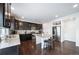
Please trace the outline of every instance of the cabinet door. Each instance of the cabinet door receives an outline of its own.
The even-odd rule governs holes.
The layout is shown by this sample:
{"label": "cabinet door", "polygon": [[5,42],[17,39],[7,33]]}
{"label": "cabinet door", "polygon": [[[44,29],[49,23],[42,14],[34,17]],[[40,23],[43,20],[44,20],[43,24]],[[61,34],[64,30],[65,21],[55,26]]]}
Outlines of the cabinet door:
{"label": "cabinet door", "polygon": [[38,30],[42,29],[42,25],[41,24],[37,24],[36,27],[37,31]]}
{"label": "cabinet door", "polygon": [[0,3],[0,27],[3,27],[3,25],[4,13],[3,8],[4,4]]}
{"label": "cabinet door", "polygon": [[0,49],[0,55],[18,55],[19,53],[18,49],[19,51],[19,46],[11,46],[13,47],[3,48],[5,49]]}
{"label": "cabinet door", "polygon": [[10,19],[11,21],[11,4],[9,3],[5,3],[4,6],[4,27],[10,28],[11,24]]}
{"label": "cabinet door", "polygon": [[11,24],[10,19],[5,19],[5,25],[4,26],[8,28],[10,28]]}
{"label": "cabinet door", "polygon": [[19,30],[19,21],[18,20],[14,20],[14,29]]}

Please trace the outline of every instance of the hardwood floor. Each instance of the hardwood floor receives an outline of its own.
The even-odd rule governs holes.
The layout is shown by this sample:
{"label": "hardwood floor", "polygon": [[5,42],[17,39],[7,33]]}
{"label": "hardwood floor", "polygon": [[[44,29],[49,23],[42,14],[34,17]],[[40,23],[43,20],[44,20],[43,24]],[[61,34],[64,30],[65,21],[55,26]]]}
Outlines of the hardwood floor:
{"label": "hardwood floor", "polygon": [[28,41],[22,41],[20,46],[20,50],[18,51],[20,51],[20,55],[75,55],[79,54],[79,47],[76,47],[74,42],[66,41],[65,41],[62,43],[58,42],[60,41],[55,41],[53,42],[54,44],[53,48],[49,48],[41,49],[40,43],[39,45],[34,44],[36,43],[31,40],[26,40]]}

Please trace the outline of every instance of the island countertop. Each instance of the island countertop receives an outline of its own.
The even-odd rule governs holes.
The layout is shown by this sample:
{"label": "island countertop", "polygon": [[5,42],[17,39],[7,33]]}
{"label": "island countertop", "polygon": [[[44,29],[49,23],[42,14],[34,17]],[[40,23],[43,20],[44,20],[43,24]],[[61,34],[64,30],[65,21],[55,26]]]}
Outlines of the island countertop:
{"label": "island countertop", "polygon": [[4,41],[0,43],[0,49],[2,49],[14,46],[19,45],[20,45],[20,40],[19,35],[15,34],[17,35],[10,35],[9,34],[10,38],[5,38],[5,40]]}

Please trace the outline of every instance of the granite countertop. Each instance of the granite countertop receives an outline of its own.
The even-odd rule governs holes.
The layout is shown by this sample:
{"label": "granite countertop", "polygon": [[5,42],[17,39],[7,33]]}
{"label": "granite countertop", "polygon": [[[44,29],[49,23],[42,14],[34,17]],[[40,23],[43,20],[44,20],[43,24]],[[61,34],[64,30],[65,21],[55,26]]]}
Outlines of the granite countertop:
{"label": "granite countertop", "polygon": [[6,48],[18,45],[20,45],[20,40],[19,35],[15,34],[17,35],[9,35],[9,37],[5,38],[5,40],[0,43],[0,49]]}
{"label": "granite countertop", "polygon": [[38,36],[44,38],[50,38],[51,36],[50,35],[42,34],[34,34],[32,35]]}

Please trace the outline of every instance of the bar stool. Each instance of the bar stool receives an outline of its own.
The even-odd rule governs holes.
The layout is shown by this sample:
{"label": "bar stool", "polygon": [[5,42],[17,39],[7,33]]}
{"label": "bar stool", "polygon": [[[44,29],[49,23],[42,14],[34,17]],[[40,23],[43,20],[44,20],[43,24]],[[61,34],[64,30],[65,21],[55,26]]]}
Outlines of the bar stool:
{"label": "bar stool", "polygon": [[48,40],[44,40],[44,48],[47,48],[49,43],[49,41]]}

